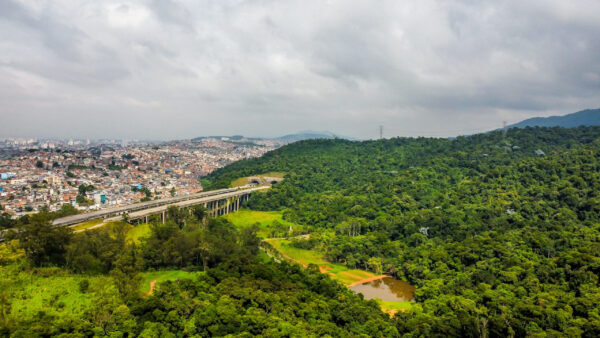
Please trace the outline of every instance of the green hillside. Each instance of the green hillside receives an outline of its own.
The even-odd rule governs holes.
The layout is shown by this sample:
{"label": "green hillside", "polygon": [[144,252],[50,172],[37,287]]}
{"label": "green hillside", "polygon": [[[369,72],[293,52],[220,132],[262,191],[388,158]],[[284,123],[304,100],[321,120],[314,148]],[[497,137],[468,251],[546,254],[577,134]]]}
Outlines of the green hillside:
{"label": "green hillside", "polygon": [[344,264],[349,268],[377,270],[379,261],[384,269],[415,285],[418,305],[410,312],[397,314],[399,331],[427,336],[442,335],[468,336],[485,328],[489,336],[521,336],[541,334],[583,336],[596,336],[600,334],[599,310],[600,292],[598,281],[600,270],[600,127],[581,127],[572,129],[558,128],[510,129],[505,138],[500,131],[455,139],[401,138],[376,141],[354,142],[339,140],[302,141],[283,147],[260,158],[241,161],[216,171],[207,178],[216,187],[226,187],[232,180],[258,172],[279,171],[287,173],[286,178],[266,193],[253,196],[247,205],[254,210],[284,210],[284,220],[311,226],[310,240],[294,241],[299,248],[325,252],[327,261]]}
{"label": "green hillside", "polygon": [[561,116],[539,117],[531,118],[509,126],[507,128],[544,127],[563,127],[568,128],[582,126],[596,126],[600,125],[600,109],[587,109],[585,110]]}

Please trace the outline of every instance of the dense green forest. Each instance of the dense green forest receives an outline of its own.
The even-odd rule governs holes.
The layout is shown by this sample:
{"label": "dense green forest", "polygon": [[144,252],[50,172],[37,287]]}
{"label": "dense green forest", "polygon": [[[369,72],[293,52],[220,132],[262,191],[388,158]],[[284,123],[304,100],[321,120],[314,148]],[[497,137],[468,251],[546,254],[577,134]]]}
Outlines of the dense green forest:
{"label": "dense green forest", "polygon": [[385,270],[416,285],[417,305],[410,312],[398,314],[394,319],[399,333],[414,335],[490,336],[501,337],[536,335],[600,337],[600,287],[600,127],[580,127],[576,128],[538,128],[510,129],[506,135],[496,132],[452,139],[406,138],[359,142],[343,140],[307,140],[288,145],[256,159],[243,160],[216,171],[204,179],[214,188],[226,187],[236,178],[274,171],[287,173],[284,180],[266,193],[253,195],[247,206],[259,210],[284,210],[284,219],[309,226],[313,233],[309,240],[296,240],[295,245],[304,248],[316,248],[326,253],[330,261],[373,270],[369,262],[380,261]]}

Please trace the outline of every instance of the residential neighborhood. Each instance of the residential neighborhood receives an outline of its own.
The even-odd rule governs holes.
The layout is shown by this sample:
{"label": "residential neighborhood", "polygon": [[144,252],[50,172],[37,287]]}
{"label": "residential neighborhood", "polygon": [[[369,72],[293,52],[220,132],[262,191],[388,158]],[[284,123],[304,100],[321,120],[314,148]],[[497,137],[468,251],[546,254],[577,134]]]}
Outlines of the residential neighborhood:
{"label": "residential neighborhood", "polygon": [[60,209],[62,204],[68,203],[83,211],[132,204],[140,201],[195,193],[203,189],[198,178],[237,160],[259,156],[279,146],[278,142],[266,140],[250,140],[238,137],[234,140],[227,137],[206,137],[192,140],[161,142],[151,142],[108,140],[95,141],[85,140],[67,140],[5,139],[0,142],[0,213],[8,213],[15,217],[39,210],[41,206],[46,206],[52,211]]}

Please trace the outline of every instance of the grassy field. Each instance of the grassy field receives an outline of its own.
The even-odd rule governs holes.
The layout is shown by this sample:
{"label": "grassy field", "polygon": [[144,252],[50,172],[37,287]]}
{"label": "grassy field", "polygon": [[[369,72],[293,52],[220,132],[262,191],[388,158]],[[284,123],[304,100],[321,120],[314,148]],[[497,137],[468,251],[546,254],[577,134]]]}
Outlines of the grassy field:
{"label": "grassy field", "polygon": [[[91,276],[75,275],[58,268],[43,268],[24,270],[20,264],[13,264],[0,267],[0,293],[9,294],[10,308],[10,316],[28,319],[35,318],[41,310],[50,315],[59,318],[78,318],[83,313],[93,308],[100,299],[119,298],[119,294],[110,277],[106,276]],[[79,283],[84,280],[88,280],[89,288],[84,292],[80,291]]]}
{"label": "grassy field", "polygon": [[[231,187],[237,187],[245,185],[249,183],[248,181],[248,177],[242,177],[235,180],[231,183]],[[278,172],[269,172],[269,173],[257,175],[252,175],[252,177],[274,177],[283,178],[285,174],[286,173]]]}
{"label": "grassy field", "polygon": [[377,301],[383,311],[392,316],[399,312],[406,312],[411,310],[414,303],[415,302],[401,301],[397,302],[393,301],[382,301],[378,299],[377,300]]}
{"label": "grassy field", "polygon": [[[294,261],[306,267],[310,264],[314,264],[318,265],[321,272],[329,274],[332,278],[341,282],[346,285],[352,284],[359,281],[377,276],[373,273],[368,271],[357,269],[350,269],[344,265],[332,263],[325,261],[322,253],[312,250],[307,250],[289,246],[290,241],[283,239],[272,239],[268,240],[271,245],[289,259]],[[399,311],[404,312],[410,310],[413,302],[403,302],[383,301],[379,300],[378,302],[383,310],[392,316]]]}
{"label": "grassy field", "polygon": [[358,281],[376,276],[374,273],[358,269],[350,269],[344,265],[340,264],[332,263],[325,261],[322,254],[316,251],[296,248],[289,245],[290,241],[282,239],[273,239],[268,242],[275,248],[291,260],[295,261],[304,266],[311,264],[319,265],[321,272],[329,274],[332,278],[338,280],[346,285],[349,285]]}
{"label": "grassy field", "polygon": [[150,283],[155,279],[157,287],[161,282],[170,281],[187,278],[194,278],[201,274],[205,272],[191,272],[180,270],[160,270],[158,271],[146,272],[142,274],[143,276],[142,282],[140,284],[140,289],[143,293],[147,293],[150,288]]}
{"label": "grassy field", "polygon": [[127,233],[127,239],[128,241],[132,241],[136,243],[139,243],[140,239],[141,238],[146,236],[150,234],[150,224],[146,223],[142,224],[136,225]]}
{"label": "grassy field", "polygon": [[258,223],[259,225],[259,229],[258,236],[262,238],[268,238],[273,236],[273,230],[277,230],[272,225],[274,221],[278,222],[287,230],[291,225],[293,229],[298,229],[298,225],[284,220],[282,217],[283,213],[278,211],[255,211],[246,209],[242,209],[237,212],[222,216],[239,228],[243,228]]}

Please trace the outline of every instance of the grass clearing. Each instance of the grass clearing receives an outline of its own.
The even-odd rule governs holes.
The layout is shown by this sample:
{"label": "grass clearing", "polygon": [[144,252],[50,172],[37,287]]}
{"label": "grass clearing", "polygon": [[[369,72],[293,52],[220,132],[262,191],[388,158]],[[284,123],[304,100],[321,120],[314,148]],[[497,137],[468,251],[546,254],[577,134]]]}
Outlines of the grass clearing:
{"label": "grass clearing", "polygon": [[329,274],[333,278],[347,285],[349,285],[358,281],[376,276],[374,273],[358,269],[351,269],[342,264],[332,263],[326,261],[323,254],[316,251],[297,248],[290,245],[290,240],[280,239],[272,239],[268,241],[273,247],[279,251],[285,256],[294,261],[304,266],[311,264],[319,265],[321,272]]}
{"label": "grass clearing", "polygon": [[[246,209],[241,209],[239,211],[222,216],[238,228],[243,228],[254,224],[259,223],[258,237],[265,238],[273,237],[274,231],[281,232],[287,232],[290,226],[294,229],[298,229],[302,227],[290,222],[283,220],[283,213],[280,211],[257,211]],[[276,228],[273,224],[276,220],[279,224],[279,228]]]}
{"label": "grass clearing", "polygon": [[[357,269],[351,269],[341,264],[332,263],[325,261],[323,253],[312,250],[301,249],[291,246],[289,240],[281,239],[271,239],[267,241],[285,256],[290,259],[302,265],[307,266],[310,264],[314,264],[318,265],[321,272],[329,274],[333,279],[337,280],[346,285],[350,285],[359,281],[377,276],[376,274],[368,271]],[[377,299],[383,311],[393,316],[398,312],[404,312],[408,311],[412,308],[413,302],[405,302],[383,301]]]}
{"label": "grass clearing", "polygon": [[163,282],[168,281],[172,281],[180,279],[190,278],[193,279],[205,272],[190,272],[182,270],[160,270],[156,271],[146,272],[142,274],[143,277],[140,286],[140,292],[147,293],[150,289],[150,283],[156,279],[156,286]]}
{"label": "grass clearing", "polygon": [[[15,318],[34,319],[42,309],[46,314],[60,318],[78,318],[86,311],[90,310],[102,299],[112,298],[119,299],[119,294],[110,277],[106,276],[89,276],[72,274],[61,268],[47,268],[25,269],[18,263],[0,267],[0,293],[5,293],[9,295],[10,309],[10,316]],[[79,284],[82,280],[89,280],[89,288],[84,292],[80,291]]]}
{"label": "grass clearing", "polygon": [[384,312],[392,316],[399,312],[407,312],[411,310],[413,306],[414,302],[404,301],[383,301],[379,299],[377,299],[377,301],[381,308],[383,312]]}
{"label": "grass clearing", "polygon": [[135,243],[139,243],[141,238],[149,235],[151,231],[150,226],[150,224],[146,223],[142,224],[136,225],[127,233],[127,240]]}

